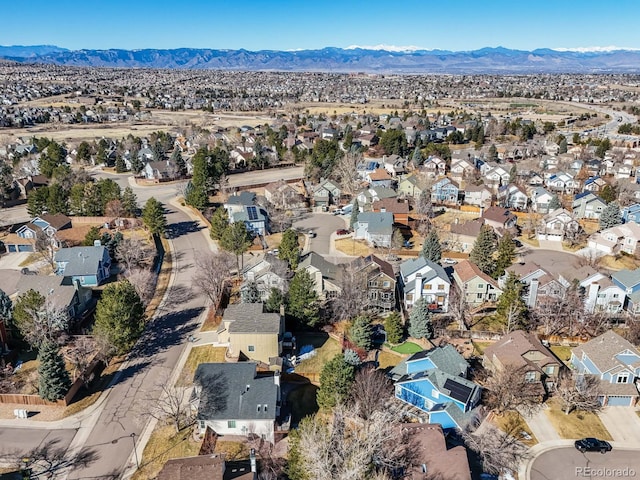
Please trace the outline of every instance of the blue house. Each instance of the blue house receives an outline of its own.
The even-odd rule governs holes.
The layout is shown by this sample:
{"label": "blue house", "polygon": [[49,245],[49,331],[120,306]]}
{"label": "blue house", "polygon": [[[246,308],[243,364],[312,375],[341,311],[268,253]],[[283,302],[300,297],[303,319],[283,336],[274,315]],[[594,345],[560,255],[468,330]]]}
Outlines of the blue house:
{"label": "blue house", "polygon": [[624,308],[628,311],[635,314],[640,313],[640,269],[632,270],[625,269],[611,273],[611,279],[613,283],[625,291],[626,297]]}
{"label": "blue house", "polygon": [[431,188],[431,199],[433,203],[440,204],[450,204],[455,205],[459,203],[459,187],[457,183],[447,177],[435,182]]}
{"label": "blue house", "polygon": [[622,219],[624,223],[634,222],[640,224],[640,203],[636,203],[626,207],[622,209],[621,213],[622,215]]}
{"label": "blue house", "polygon": [[110,275],[111,259],[107,249],[103,246],[89,246],[81,247],[63,248],[56,252],[54,258],[56,265],[56,275],[60,275],[70,279],[74,283],[78,282],[80,286],[97,286],[103,283]]}
{"label": "blue house", "polygon": [[429,423],[439,423],[443,429],[460,428],[464,426],[469,419],[472,410],[480,401],[481,387],[466,378],[468,370],[468,365],[465,359],[450,345],[436,348],[416,353],[391,370],[390,375],[395,382],[395,397],[402,401],[423,411],[428,415]]}
{"label": "blue house", "polygon": [[244,222],[246,227],[247,231],[255,235],[263,236],[269,233],[269,219],[265,210],[256,205],[256,194],[252,192],[246,192],[244,191],[239,194],[230,196],[227,201],[223,206],[227,211],[230,223],[240,222]]}
{"label": "blue house", "polygon": [[599,398],[602,405],[615,406],[634,406],[638,399],[638,390],[635,383],[640,375],[640,352],[628,341],[614,331],[610,330],[586,343],[572,349],[570,362],[573,368],[580,374],[597,376],[600,380],[600,388],[601,394]]}

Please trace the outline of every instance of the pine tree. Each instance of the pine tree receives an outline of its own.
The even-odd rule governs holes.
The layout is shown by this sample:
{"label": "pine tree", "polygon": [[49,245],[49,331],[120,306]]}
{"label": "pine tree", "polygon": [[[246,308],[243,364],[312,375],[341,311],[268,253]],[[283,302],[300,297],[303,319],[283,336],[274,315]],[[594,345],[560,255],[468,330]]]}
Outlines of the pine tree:
{"label": "pine tree", "polygon": [[49,401],[57,401],[65,396],[72,384],[69,374],[66,369],[63,357],[59,354],[57,344],[46,340],[40,347],[38,354],[38,359],[40,363],[38,369],[39,379],[38,392],[40,397]]}
{"label": "pine tree", "polygon": [[349,336],[352,342],[359,347],[367,351],[371,351],[373,344],[373,327],[371,323],[371,319],[365,315],[361,315],[355,318],[349,330]]}
{"label": "pine tree", "polygon": [[358,216],[360,212],[359,207],[359,203],[357,199],[355,201],[354,199],[352,211],[350,219],[350,228],[353,230],[358,220]]}
{"label": "pine tree", "polygon": [[610,202],[602,211],[599,220],[599,224],[601,229],[605,229],[613,227],[622,223],[620,207],[616,202]]}
{"label": "pine tree", "polygon": [[421,256],[425,259],[434,262],[440,262],[442,255],[442,248],[439,239],[438,234],[435,228],[431,228],[425,238],[422,249]]}
{"label": "pine tree", "polygon": [[244,253],[248,250],[252,243],[252,237],[243,221],[231,223],[224,231],[220,240],[220,246],[226,251],[232,253],[236,256],[236,262],[238,275],[240,275],[240,260]]}
{"label": "pine tree", "polygon": [[297,268],[300,256],[300,249],[298,241],[298,235],[296,231],[290,228],[284,232],[279,247],[278,257],[282,260],[284,260],[288,262],[291,269],[294,270]]}
{"label": "pine tree", "polygon": [[257,285],[255,281],[251,281],[244,285],[241,290],[241,303],[258,303],[260,300],[260,294]]}
{"label": "pine tree", "polygon": [[224,208],[218,207],[215,211],[211,219],[210,237],[215,240],[220,240],[224,234],[229,225],[228,213]]}
{"label": "pine tree", "polygon": [[265,311],[272,313],[280,313],[280,305],[285,305],[287,300],[285,296],[279,288],[272,287],[268,298],[265,303]]}
{"label": "pine tree", "polygon": [[388,342],[392,344],[398,344],[402,342],[403,336],[403,328],[402,321],[400,316],[397,312],[393,312],[384,320],[384,327],[386,334]]}
{"label": "pine tree", "polygon": [[524,327],[528,312],[527,307],[522,297],[523,285],[517,275],[510,272],[505,283],[502,293],[498,300],[496,307],[496,316],[503,325],[503,330],[507,333]]}
{"label": "pine tree", "polygon": [[129,217],[135,217],[138,211],[137,197],[130,186],[127,186],[124,190],[122,197],[122,207],[125,213]]}
{"label": "pine tree", "polygon": [[566,137],[563,136],[560,141],[559,144],[559,154],[563,154],[567,153],[568,146]]}
{"label": "pine tree", "polygon": [[562,207],[562,206],[559,199],[557,195],[553,195],[550,201],[548,206],[549,212],[550,212],[557,209]]}
{"label": "pine tree", "polygon": [[199,149],[192,159],[193,171],[192,179],[189,183],[190,185],[185,195],[185,199],[186,203],[199,210],[203,210],[206,206],[208,202],[208,198],[209,168],[208,164],[209,160],[209,151],[207,145]]}
{"label": "pine tree", "polygon": [[331,409],[348,398],[351,386],[355,378],[355,367],[346,362],[343,354],[338,354],[323,366],[320,377],[320,382],[321,386],[317,392],[317,402],[319,407],[326,409]]}
{"label": "pine tree", "polygon": [[96,226],[92,226],[87,233],[81,245],[88,246],[93,246],[96,240],[101,240],[102,237],[100,227]]}
{"label": "pine tree", "polygon": [[470,253],[469,260],[478,266],[479,269],[486,274],[491,275],[495,269],[495,263],[493,258],[496,248],[496,241],[495,234],[491,226],[485,224],[481,228],[472,250]]}
{"label": "pine tree", "polygon": [[115,169],[116,173],[123,173],[127,171],[126,165],[124,159],[121,155],[117,155],[116,158],[115,165]]}
{"label": "pine tree", "polygon": [[505,269],[512,265],[515,259],[515,249],[516,247],[511,235],[509,232],[505,232],[505,233],[498,243],[497,252],[497,257],[495,263],[495,270],[492,278],[498,278],[505,274]]}
{"label": "pine tree", "polygon": [[143,222],[149,231],[153,234],[163,234],[166,228],[167,222],[164,213],[163,205],[153,197],[152,197],[147,200],[142,211],[142,218]]}
{"label": "pine tree", "polygon": [[433,338],[434,332],[431,320],[431,313],[428,307],[428,303],[422,296],[418,301],[414,303],[409,318],[408,332],[411,337],[419,339],[420,338],[426,338],[428,339]]}
{"label": "pine tree", "polygon": [[313,279],[306,269],[302,269],[297,271],[291,281],[288,293],[288,298],[287,313],[297,320],[300,325],[314,327],[320,322],[320,311],[318,299]]}
{"label": "pine tree", "polygon": [[346,349],[344,352],[344,356],[345,362],[352,366],[357,367],[361,365],[362,361],[359,356],[357,352],[351,349]]}

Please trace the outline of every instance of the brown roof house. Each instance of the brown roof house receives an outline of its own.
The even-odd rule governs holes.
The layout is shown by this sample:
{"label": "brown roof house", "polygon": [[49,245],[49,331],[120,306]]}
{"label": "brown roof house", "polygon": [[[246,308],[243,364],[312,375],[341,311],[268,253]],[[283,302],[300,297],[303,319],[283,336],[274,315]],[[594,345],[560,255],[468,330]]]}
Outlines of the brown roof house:
{"label": "brown roof house", "polygon": [[248,461],[236,461],[232,462],[226,461],[223,454],[213,454],[179,458],[168,460],[157,476],[157,480],[191,480],[197,478],[211,480],[255,480],[257,477],[255,455]]}
{"label": "brown roof house", "polygon": [[484,222],[482,218],[480,218],[461,223],[455,223],[450,226],[450,230],[445,240],[448,249],[465,253],[469,253],[473,248],[476,239]]}
{"label": "brown roof house", "polygon": [[539,394],[543,394],[553,387],[562,366],[561,362],[543,345],[535,334],[517,330],[504,336],[498,341],[485,349],[483,360],[483,365],[492,372],[502,371],[506,369],[521,369],[526,381],[540,386]]}
{"label": "brown roof house", "polygon": [[491,226],[500,236],[506,231],[514,232],[516,228],[517,218],[512,212],[504,208],[496,206],[491,206],[483,211],[480,218],[484,219],[484,223]]}
{"label": "brown roof house", "polygon": [[374,212],[389,212],[393,214],[393,222],[396,224],[409,225],[409,204],[407,200],[403,200],[396,198],[383,198],[385,199],[375,200],[372,206]]}
{"label": "brown roof house", "polygon": [[453,266],[453,278],[458,287],[464,294],[464,298],[467,304],[472,308],[483,305],[489,302],[495,303],[502,293],[502,289],[498,285],[497,281],[485,274],[472,262],[465,259]]}

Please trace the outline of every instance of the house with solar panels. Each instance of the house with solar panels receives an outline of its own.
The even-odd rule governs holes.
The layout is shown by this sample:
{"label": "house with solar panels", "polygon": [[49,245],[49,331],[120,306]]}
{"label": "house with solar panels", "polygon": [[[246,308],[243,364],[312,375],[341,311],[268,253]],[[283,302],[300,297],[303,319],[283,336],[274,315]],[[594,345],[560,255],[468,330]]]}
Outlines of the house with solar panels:
{"label": "house with solar panels", "polygon": [[230,196],[224,206],[228,213],[230,223],[240,222],[244,222],[247,230],[254,235],[263,236],[269,233],[269,220],[267,212],[255,204],[256,196],[254,192],[242,192],[237,195]]}
{"label": "house with solar panels", "polygon": [[395,382],[395,398],[420,410],[428,417],[429,423],[436,423],[441,425],[443,429],[450,429],[461,428],[470,420],[474,409],[480,401],[482,388],[467,378],[469,365],[451,344],[413,354],[390,371],[389,375]]}

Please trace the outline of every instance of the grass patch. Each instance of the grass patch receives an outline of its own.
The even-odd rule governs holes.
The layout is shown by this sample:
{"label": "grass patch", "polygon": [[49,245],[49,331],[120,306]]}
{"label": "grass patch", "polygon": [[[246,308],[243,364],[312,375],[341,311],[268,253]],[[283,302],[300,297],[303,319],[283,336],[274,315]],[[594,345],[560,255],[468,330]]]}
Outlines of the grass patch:
{"label": "grass patch", "polygon": [[494,343],[495,342],[478,341],[472,340],[472,342],[474,349],[474,353],[478,355],[483,355],[486,348]]}
{"label": "grass patch", "polygon": [[354,240],[351,238],[345,238],[343,239],[335,240],[335,246],[337,250],[347,255],[354,256],[366,256],[372,253],[373,249],[368,246],[366,242],[359,240]]}
{"label": "grass patch", "polygon": [[402,354],[411,354],[419,352],[425,350],[421,346],[415,343],[407,341],[399,345],[395,346],[388,345],[392,351]]}
{"label": "grass patch", "polygon": [[221,363],[225,361],[225,357],[226,347],[213,347],[209,345],[203,345],[205,346],[194,347],[192,348],[186,361],[180,378],[177,383],[180,384],[190,384],[197,367],[202,363]]}
{"label": "grass patch", "polygon": [[[191,434],[192,430],[190,426],[177,433],[172,425],[159,425],[152,433],[150,438],[144,449],[140,463],[141,467],[132,477],[133,480],[148,480],[156,478],[165,463],[171,459],[183,457],[194,456],[198,454],[202,443],[194,441]],[[127,437],[121,441],[129,441]]]}
{"label": "grass patch", "polygon": [[295,368],[295,372],[304,376],[304,373],[314,373],[319,374],[326,363],[337,355],[342,353],[341,345],[327,334],[306,334],[296,334],[296,341],[299,348],[305,345],[313,345],[317,352],[315,356],[303,361]]}
{"label": "grass patch", "polygon": [[287,398],[287,402],[291,410],[291,421],[292,425],[297,425],[301,420],[307,416],[312,415],[318,411],[318,407],[316,399],[316,395],[318,387],[312,384],[306,384],[290,392]]}
{"label": "grass patch", "polygon": [[[508,432],[512,432],[518,435],[519,440],[526,445],[530,447],[538,443],[536,438],[525,421],[519,413],[514,411],[509,411],[500,416],[494,416],[493,419],[494,423],[502,430]],[[529,435],[530,439],[524,437],[521,432],[525,432]]]}
{"label": "grass patch", "polygon": [[602,257],[600,261],[602,266],[612,270],[620,270],[624,269],[635,270],[640,266],[640,262],[632,256],[628,255],[621,255],[615,256],[606,256]]}
{"label": "grass patch", "polygon": [[517,237],[517,240],[521,241],[521,243],[531,246],[536,247],[540,247],[540,244],[537,238],[529,238],[526,236],[519,236],[521,237]]}
{"label": "grass patch", "polygon": [[214,451],[216,453],[221,453],[225,454],[225,460],[243,460],[249,458],[249,449],[247,445],[243,443],[234,441],[226,441],[218,439]]}
{"label": "grass patch", "polygon": [[548,348],[564,363],[564,364],[568,366],[571,355],[571,347],[567,346],[559,345],[553,345]]}
{"label": "grass patch", "polygon": [[378,357],[379,369],[385,369],[394,367],[399,364],[402,359],[399,355],[386,351],[380,351]]}
{"label": "grass patch", "polygon": [[207,316],[200,330],[201,332],[212,331],[217,330],[222,320],[222,316],[216,314],[215,309],[210,306],[207,312]]}
{"label": "grass patch", "polygon": [[548,402],[549,408],[544,411],[562,439],[577,439],[585,437],[594,437],[606,440],[612,440],[611,436],[597,415],[593,413],[578,411],[574,411],[567,415],[562,411],[560,402],[556,400],[552,400]]}

